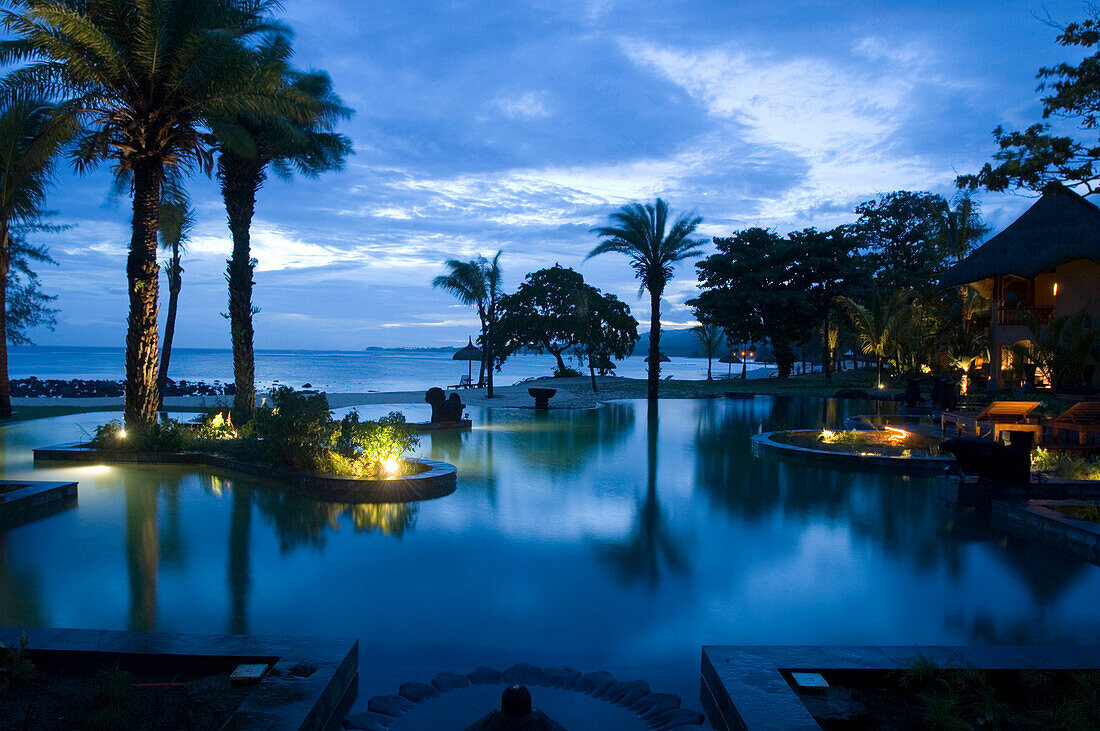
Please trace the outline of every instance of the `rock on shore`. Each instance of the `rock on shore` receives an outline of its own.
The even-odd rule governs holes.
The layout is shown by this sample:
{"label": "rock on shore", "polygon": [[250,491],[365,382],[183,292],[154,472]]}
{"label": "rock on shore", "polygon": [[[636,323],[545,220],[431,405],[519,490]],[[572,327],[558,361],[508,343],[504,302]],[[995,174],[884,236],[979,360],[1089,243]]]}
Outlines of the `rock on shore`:
{"label": "rock on shore", "polygon": [[[33,376],[23,379],[14,379],[10,381],[11,397],[76,398],[119,397],[124,396],[124,386],[122,381],[91,379],[74,379],[68,380],[42,379]],[[186,396],[206,396],[233,395],[235,391],[234,384],[223,384],[219,381],[215,381],[211,384],[205,382],[168,379],[164,395],[169,397]]]}

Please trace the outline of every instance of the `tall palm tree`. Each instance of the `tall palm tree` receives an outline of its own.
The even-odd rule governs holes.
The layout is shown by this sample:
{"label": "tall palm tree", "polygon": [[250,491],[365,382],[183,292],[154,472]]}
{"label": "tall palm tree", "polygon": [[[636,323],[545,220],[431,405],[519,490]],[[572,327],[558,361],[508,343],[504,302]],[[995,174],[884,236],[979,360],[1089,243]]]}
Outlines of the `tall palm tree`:
{"label": "tall palm tree", "polygon": [[178,304],[178,299],[182,284],[182,272],[181,260],[187,239],[194,226],[194,210],[186,199],[179,196],[162,201],[159,223],[162,248],[171,251],[171,256],[165,266],[166,277],[169,289],[169,302],[159,367],[158,390],[162,404],[168,376]]}
{"label": "tall palm tree", "polygon": [[74,135],[75,129],[71,119],[58,113],[54,106],[35,98],[16,94],[5,94],[0,99],[0,418],[10,417],[12,413],[8,373],[7,290],[11,265],[13,226],[38,224],[44,213],[46,193],[55,170],[58,150]]}
{"label": "tall palm tree", "polygon": [[837,299],[848,316],[862,349],[862,353],[876,356],[876,379],[878,387],[882,388],[883,361],[896,345],[898,330],[903,322],[907,309],[906,304],[908,293],[904,291],[896,292],[892,297],[883,299],[877,289],[866,307],[848,297],[842,296]]}
{"label": "tall palm tree", "polygon": [[480,339],[483,347],[482,373],[479,377],[479,387],[483,382],[487,384],[487,398],[493,398],[493,371],[495,359],[493,348],[494,329],[498,315],[499,301],[502,295],[502,276],[499,261],[502,252],[498,251],[491,260],[482,256],[466,261],[452,259],[445,262],[448,273],[434,278],[431,285],[453,295],[464,305],[476,307],[481,324],[482,335]]}
{"label": "tall palm tree", "polygon": [[712,380],[712,359],[719,351],[726,340],[725,333],[719,326],[711,324],[701,324],[690,328],[700,343],[708,360],[707,381]]}
{"label": "tall palm tree", "polygon": [[598,255],[611,252],[627,255],[640,283],[639,295],[648,290],[650,295],[651,309],[647,397],[651,400],[658,399],[659,379],[660,300],[667,283],[672,279],[675,263],[702,255],[702,242],[690,238],[702,221],[701,217],[690,213],[680,215],[668,229],[669,209],[666,202],[658,197],[654,204],[630,203],[610,215],[610,225],[591,229],[603,240],[587,255],[586,260]]}
{"label": "tall palm tree", "polygon": [[257,311],[252,304],[255,262],[250,251],[250,228],[255,210],[256,196],[266,179],[269,167],[281,179],[290,179],[296,172],[312,179],[324,172],[342,170],[345,157],[353,151],[348,137],[333,131],[335,122],[351,115],[335,93],[328,75],[321,71],[299,72],[286,65],[291,50],[284,40],[277,39],[256,49],[251,60],[258,75],[268,79],[289,102],[287,114],[277,117],[248,114],[239,115],[233,122],[246,133],[251,143],[247,154],[234,150],[232,145],[222,144],[217,169],[233,244],[226,272],[229,294],[228,308],[233,352],[235,387],[233,416],[240,425],[251,419],[255,408],[254,315]]}
{"label": "tall palm tree", "polygon": [[3,11],[2,22],[11,39],[0,44],[0,62],[16,66],[4,80],[5,87],[51,98],[64,98],[59,108],[82,125],[73,159],[79,171],[109,160],[116,172],[132,174],[133,220],[127,267],[129,310],[126,341],[126,381],[124,413],[127,424],[139,428],[156,422],[158,406],[158,289],[157,238],[161,192],[168,171],[212,170],[213,160],[208,131],[224,142],[247,147],[247,135],[230,121],[244,113],[276,117],[286,106],[285,99],[273,93],[268,79],[247,64],[251,46],[288,31],[270,18],[278,0],[100,0],[91,3],[72,0],[8,0],[12,10]]}

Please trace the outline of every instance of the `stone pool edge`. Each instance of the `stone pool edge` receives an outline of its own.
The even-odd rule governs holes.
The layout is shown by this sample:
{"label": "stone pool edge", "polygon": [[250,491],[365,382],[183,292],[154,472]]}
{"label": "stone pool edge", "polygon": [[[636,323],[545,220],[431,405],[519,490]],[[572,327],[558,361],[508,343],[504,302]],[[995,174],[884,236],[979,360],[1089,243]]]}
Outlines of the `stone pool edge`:
{"label": "stone pool edge", "polygon": [[204,452],[133,452],[117,450],[101,450],[74,444],[40,448],[33,451],[35,464],[41,461],[92,463],[176,464],[208,466],[266,479],[277,480],[292,491],[307,497],[334,502],[365,503],[398,503],[434,499],[454,493],[457,486],[457,467],[448,463],[412,457],[405,460],[427,467],[423,472],[391,479],[371,480],[247,462]]}
{"label": "stone pool edge", "polygon": [[[339,710],[347,705],[357,691],[359,643],[357,639],[344,638],[248,635],[204,635],[106,630],[17,627],[0,627],[0,643],[17,646],[24,631],[28,634],[27,650],[33,660],[33,652],[69,653],[103,657],[104,662],[123,656],[136,660],[155,661],[159,658],[194,659],[197,664],[212,659],[245,662],[271,662],[272,668],[242,702],[224,727],[237,730],[264,729],[279,730],[328,728]],[[306,677],[294,673],[293,669],[303,663],[316,669]]]}
{"label": "stone pool edge", "polygon": [[703,645],[701,664],[701,700],[712,725],[720,731],[778,731],[788,729],[796,731],[820,731],[820,727],[784,677],[783,672],[845,670],[891,671],[924,657],[940,665],[960,667],[970,666],[982,670],[1100,670],[1100,646],[733,646]]}
{"label": "stone pool edge", "polygon": [[798,429],[766,432],[751,435],[753,456],[761,457],[775,455],[800,459],[806,462],[832,468],[852,468],[906,474],[941,474],[957,462],[951,457],[905,457],[847,453],[807,448],[775,441],[774,436],[783,433],[804,431],[809,432],[814,430]]}

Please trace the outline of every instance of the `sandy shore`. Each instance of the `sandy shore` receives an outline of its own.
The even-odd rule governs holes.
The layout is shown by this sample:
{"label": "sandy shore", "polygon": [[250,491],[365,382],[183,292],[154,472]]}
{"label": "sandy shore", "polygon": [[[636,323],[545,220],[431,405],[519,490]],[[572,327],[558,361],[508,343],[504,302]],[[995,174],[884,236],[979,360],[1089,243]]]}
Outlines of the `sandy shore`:
{"label": "sandy shore", "polygon": [[[593,393],[590,378],[543,379],[516,385],[495,386],[493,399],[487,398],[486,389],[465,389],[457,391],[466,405],[500,408],[529,408],[534,405],[527,388],[538,386],[556,388],[558,393],[550,401],[551,408],[593,408],[606,401],[621,399],[646,398],[646,384],[644,380],[609,376],[597,378],[597,391]],[[362,405],[423,403],[424,391],[404,391],[400,392],[354,393],[326,393],[331,408],[341,408]],[[721,381],[662,381],[661,398],[687,398],[704,396],[738,388],[747,382],[735,380]],[[122,397],[103,397],[99,398],[12,398],[13,406],[47,406],[122,407]],[[201,408],[232,405],[232,396],[186,396],[165,398],[165,407]]]}

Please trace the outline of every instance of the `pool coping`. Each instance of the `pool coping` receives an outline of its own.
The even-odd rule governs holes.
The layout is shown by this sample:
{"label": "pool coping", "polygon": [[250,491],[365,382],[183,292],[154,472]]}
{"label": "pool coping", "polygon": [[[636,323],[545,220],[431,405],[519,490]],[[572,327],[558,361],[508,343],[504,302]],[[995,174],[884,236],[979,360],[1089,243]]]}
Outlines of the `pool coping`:
{"label": "pool coping", "polygon": [[[7,645],[18,645],[22,632],[27,632],[29,653],[39,652],[70,653],[82,659],[118,660],[123,656],[133,661],[152,662],[170,657],[186,661],[189,657],[199,667],[210,660],[272,663],[272,668],[253,688],[224,727],[242,731],[253,729],[289,730],[329,728],[339,710],[346,706],[357,690],[358,664],[358,640],[349,638],[151,633],[105,630],[20,627],[0,627],[0,641]],[[301,663],[314,667],[315,671],[305,677],[291,671]]]}
{"label": "pool coping", "polygon": [[997,500],[992,501],[990,521],[994,528],[1029,541],[1040,542],[1100,565],[1100,524],[1072,518],[1054,509],[1053,507],[1098,505],[1097,501],[1037,499],[1024,502],[1013,502]]}
{"label": "pool coping", "polygon": [[854,670],[888,671],[897,669],[922,657],[941,665],[991,670],[1100,670],[1100,646],[733,646],[703,645],[701,662],[701,700],[711,722],[718,731],[777,731],[788,729],[799,731],[821,731],[819,726],[784,676],[784,672]]}
{"label": "pool coping", "polygon": [[815,449],[782,443],[775,440],[774,436],[782,433],[818,431],[810,429],[793,429],[758,433],[751,436],[753,456],[763,457],[771,453],[783,456],[799,458],[808,462],[832,468],[853,467],[875,471],[885,471],[906,474],[940,474],[957,462],[951,457],[909,457],[855,454]]}
{"label": "pool coping", "polygon": [[61,481],[7,480],[0,480],[0,486],[20,486],[16,489],[0,492],[0,529],[10,528],[50,514],[75,502],[78,494],[78,483]]}
{"label": "pool coping", "polygon": [[76,444],[68,444],[34,449],[34,461],[60,461],[86,463],[128,463],[200,465],[232,471],[251,476],[280,481],[293,492],[323,501],[358,503],[390,503],[411,502],[439,498],[453,493],[457,486],[457,468],[449,463],[417,458],[405,459],[428,468],[416,474],[378,480],[349,477],[248,462],[205,452],[192,451],[178,452],[135,452],[119,450],[103,450]]}

